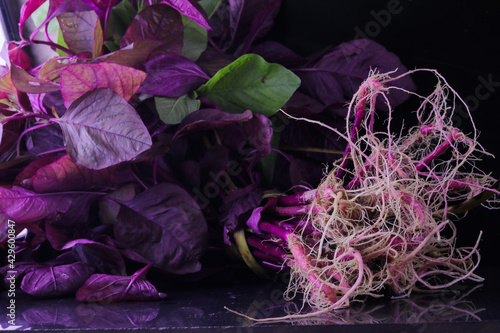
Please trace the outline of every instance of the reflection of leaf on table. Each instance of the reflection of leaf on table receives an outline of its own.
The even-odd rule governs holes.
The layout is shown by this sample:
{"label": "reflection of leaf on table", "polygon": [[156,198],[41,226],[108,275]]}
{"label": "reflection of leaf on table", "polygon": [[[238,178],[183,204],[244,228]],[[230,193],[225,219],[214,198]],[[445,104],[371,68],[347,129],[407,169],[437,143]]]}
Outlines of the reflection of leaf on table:
{"label": "reflection of leaf on table", "polygon": [[157,317],[160,310],[160,304],[157,302],[123,302],[119,303],[106,304],[96,303],[90,303],[80,304],[76,309],[75,315],[77,316],[79,322],[86,328],[127,328],[141,326],[147,323],[150,323]]}

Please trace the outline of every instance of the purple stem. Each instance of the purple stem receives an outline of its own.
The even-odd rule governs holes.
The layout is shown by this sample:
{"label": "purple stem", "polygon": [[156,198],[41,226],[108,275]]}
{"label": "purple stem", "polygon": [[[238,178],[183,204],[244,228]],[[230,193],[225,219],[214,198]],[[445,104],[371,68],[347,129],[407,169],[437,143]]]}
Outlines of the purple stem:
{"label": "purple stem", "polygon": [[279,237],[284,240],[287,240],[287,236],[290,232],[283,229],[276,225],[266,222],[259,222],[259,227],[262,231],[270,233]]}
{"label": "purple stem", "polygon": [[283,196],[278,199],[278,205],[285,206],[295,206],[309,204],[315,199],[317,193],[317,189],[313,189],[308,191],[296,193],[291,195]]}
{"label": "purple stem", "polygon": [[265,241],[255,236],[249,235],[247,239],[248,244],[265,253],[269,255],[271,255],[282,261],[286,260],[286,253],[283,249],[276,246],[270,242]]}

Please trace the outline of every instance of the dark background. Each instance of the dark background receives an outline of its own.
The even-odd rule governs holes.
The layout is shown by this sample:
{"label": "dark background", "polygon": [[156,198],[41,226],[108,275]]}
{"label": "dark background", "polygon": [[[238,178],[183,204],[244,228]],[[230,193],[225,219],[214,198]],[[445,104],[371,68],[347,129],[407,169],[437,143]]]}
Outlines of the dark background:
{"label": "dark background", "polygon": [[[407,68],[430,68],[438,70],[469,105],[476,126],[480,133],[479,141],[485,149],[499,158],[489,158],[480,167],[500,179],[500,67],[499,62],[500,23],[495,1],[432,0],[366,1],[284,0],[271,34],[272,39],[278,40],[301,55],[310,55],[330,45],[336,45],[354,39],[365,37],[375,40],[400,57]],[[480,245],[483,266],[499,266],[500,210],[490,210],[480,207],[471,211],[463,220],[456,222],[458,230],[458,245],[473,246],[481,229],[484,233]],[[424,89],[436,81],[416,78],[417,89]],[[493,82],[486,91],[485,81]]]}
{"label": "dark background", "polygon": [[[371,38],[399,56],[406,68],[436,68],[449,83],[469,104],[473,118],[480,133],[479,141],[486,150],[500,158],[500,67],[498,63],[500,47],[500,25],[495,1],[431,0],[373,0],[369,1],[325,0],[283,0],[282,6],[269,37],[281,42],[301,55],[310,55],[326,47],[362,37]],[[459,240],[458,245],[473,245],[481,229],[484,233],[480,248],[484,266],[499,266],[500,211],[481,208],[473,209],[463,220],[457,222]],[[18,39],[17,30],[19,7],[17,0],[0,0],[0,8],[4,15],[4,22],[12,39]],[[500,178],[500,160],[491,158],[481,164],[482,169],[491,172],[495,178]],[[436,82],[416,79],[418,89],[423,89]],[[487,81],[494,82],[488,87],[483,86]]]}

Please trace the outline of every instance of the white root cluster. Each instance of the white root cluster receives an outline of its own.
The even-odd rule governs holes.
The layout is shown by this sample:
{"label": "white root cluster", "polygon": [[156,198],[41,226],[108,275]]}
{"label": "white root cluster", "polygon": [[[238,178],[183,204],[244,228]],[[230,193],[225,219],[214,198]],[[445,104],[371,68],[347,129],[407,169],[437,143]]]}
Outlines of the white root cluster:
{"label": "white root cluster", "polygon": [[[361,86],[349,106],[348,128],[352,128],[350,120],[364,107],[364,114],[357,136],[339,133],[348,143],[350,149],[347,167],[339,160],[320,186],[307,221],[314,227],[314,232],[296,231],[297,239],[305,249],[311,265],[305,265],[290,259],[291,279],[286,295],[291,299],[299,292],[311,307],[321,312],[347,306],[353,298],[363,295],[380,296],[389,291],[395,296],[406,296],[418,288],[432,289],[445,288],[465,279],[479,281],[483,279],[474,273],[480,259],[478,248],[480,233],[476,244],[470,247],[456,248],[456,229],[452,219],[456,218],[453,208],[492,186],[495,180],[476,167],[474,163],[487,154],[477,141],[478,134],[472,121],[472,133],[468,134],[453,126],[452,120],[456,104],[466,105],[440,74],[432,70],[416,70],[403,75],[409,75],[417,71],[433,72],[438,81],[433,92],[427,97],[408,92],[421,99],[420,107],[412,113],[419,124],[408,130],[393,128],[391,107],[386,95],[393,89],[401,89],[386,84],[399,78],[373,73]],[[388,118],[382,131],[374,129],[375,101],[385,102],[389,109]],[[339,167],[344,173],[340,178]]]}

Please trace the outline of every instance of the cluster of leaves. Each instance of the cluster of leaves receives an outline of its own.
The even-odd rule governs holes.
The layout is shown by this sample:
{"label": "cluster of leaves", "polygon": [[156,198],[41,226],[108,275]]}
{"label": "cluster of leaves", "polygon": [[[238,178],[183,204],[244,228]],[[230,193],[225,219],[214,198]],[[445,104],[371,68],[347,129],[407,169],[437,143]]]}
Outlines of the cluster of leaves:
{"label": "cluster of leaves", "polygon": [[[320,181],[323,165],[336,157],[323,151],[343,148],[344,144],[335,136],[311,125],[295,123],[277,112],[282,108],[292,114],[311,118],[338,127],[345,126],[345,105],[372,68],[397,75],[406,70],[397,57],[375,42],[367,40],[353,40],[309,57],[300,56],[280,43],[266,39],[281,5],[279,0],[29,0],[21,8],[19,30],[22,40],[5,46],[1,55],[6,64],[0,67],[0,234],[2,251],[7,251],[8,219],[15,221],[17,270],[21,289],[37,297],[58,297],[76,294],[77,299],[89,301],[146,300],[164,297],[145,277],[150,268],[169,274],[182,275],[199,272],[209,244],[230,242],[228,235],[236,226],[240,217],[259,205],[264,189],[284,190],[305,182],[313,186]],[[47,61],[34,67],[23,48],[31,44],[41,44],[58,52]],[[25,24],[31,16],[41,17],[34,32],[26,37]],[[405,89],[414,89],[410,79],[394,82]],[[392,105],[402,102],[405,97],[395,94],[390,96]],[[134,273],[130,269],[140,264],[145,267]],[[9,265],[1,269],[6,275]]]}

